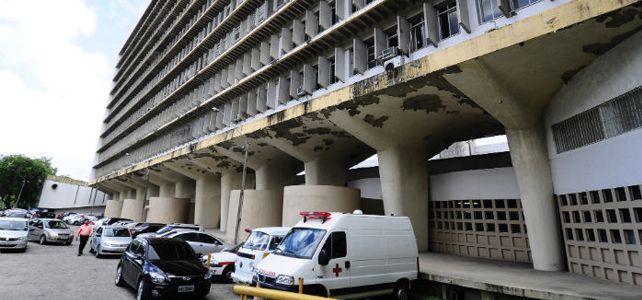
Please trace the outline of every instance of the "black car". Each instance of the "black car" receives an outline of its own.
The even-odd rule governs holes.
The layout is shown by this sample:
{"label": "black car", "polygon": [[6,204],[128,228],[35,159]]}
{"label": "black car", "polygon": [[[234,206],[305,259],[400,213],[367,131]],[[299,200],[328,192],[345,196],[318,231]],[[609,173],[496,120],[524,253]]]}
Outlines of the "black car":
{"label": "black car", "polygon": [[102,224],[103,225],[112,225],[117,222],[120,221],[132,221],[131,219],[123,218],[105,218]]}
{"label": "black car", "polygon": [[131,234],[134,239],[137,235],[142,233],[155,232],[160,229],[166,226],[166,224],[160,223],[142,223],[137,226],[131,230]]}
{"label": "black car", "polygon": [[133,241],[127,248],[122,256],[118,265],[115,280],[116,285],[121,286],[126,284],[136,288],[137,299],[166,298],[174,299],[178,297],[195,297],[203,300],[210,291],[211,283],[211,274],[207,268],[202,265],[191,246],[184,240],[163,238],[140,238]]}

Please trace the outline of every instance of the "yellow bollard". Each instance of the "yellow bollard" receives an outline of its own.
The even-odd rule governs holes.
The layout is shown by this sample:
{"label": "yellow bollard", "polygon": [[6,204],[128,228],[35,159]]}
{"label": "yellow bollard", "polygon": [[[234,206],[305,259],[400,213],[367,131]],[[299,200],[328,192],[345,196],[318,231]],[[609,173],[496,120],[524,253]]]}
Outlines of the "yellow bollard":
{"label": "yellow bollard", "polygon": [[304,278],[300,277],[299,280],[299,294],[302,294],[303,292]]}
{"label": "yellow bollard", "polygon": [[211,261],[211,254],[212,253],[208,254],[207,265],[208,270],[209,270]]}

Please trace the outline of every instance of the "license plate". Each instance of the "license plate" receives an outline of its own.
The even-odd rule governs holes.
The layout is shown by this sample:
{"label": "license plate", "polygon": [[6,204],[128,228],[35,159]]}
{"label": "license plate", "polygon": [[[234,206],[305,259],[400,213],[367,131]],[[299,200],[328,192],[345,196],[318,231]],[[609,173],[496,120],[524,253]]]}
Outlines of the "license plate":
{"label": "license plate", "polygon": [[181,286],[178,286],[178,292],[180,293],[184,293],[193,292],[195,289],[194,285],[185,285]]}

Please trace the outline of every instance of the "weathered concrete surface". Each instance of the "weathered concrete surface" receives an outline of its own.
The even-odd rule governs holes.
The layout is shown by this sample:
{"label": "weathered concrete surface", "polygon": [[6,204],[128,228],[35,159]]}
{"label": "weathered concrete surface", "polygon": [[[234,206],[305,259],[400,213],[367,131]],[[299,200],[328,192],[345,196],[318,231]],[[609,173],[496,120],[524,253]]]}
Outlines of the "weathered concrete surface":
{"label": "weathered concrete surface", "polygon": [[142,211],[143,209],[143,200],[133,199],[125,199],[123,202],[122,206],[122,210],[120,216],[121,218],[125,218],[133,220],[140,220]]}
{"label": "weathered concrete surface", "polygon": [[106,206],[104,214],[105,217],[120,217],[123,205],[123,201],[117,200],[107,200],[106,202]]}
{"label": "weathered concrete surface", "polygon": [[185,198],[165,197],[152,197],[150,200],[149,210],[147,214],[146,221],[149,222],[170,223],[174,222],[185,223],[187,214],[189,210],[189,199]]}
{"label": "weathered concrete surface", "polygon": [[[249,236],[243,229],[251,228],[281,226],[281,222],[283,203],[283,190],[244,190],[244,196],[242,214],[239,235],[239,242],[244,240]],[[236,228],[240,190],[235,190],[231,192],[229,209],[228,214],[227,235],[229,240],[234,240],[235,232]]]}
{"label": "weathered concrete surface", "polygon": [[642,287],[637,287],[609,282],[566,272],[549,272],[534,270],[527,264],[482,259],[438,253],[420,253],[420,278],[455,285],[481,290],[538,299],[573,300],[606,299],[639,300],[642,294]]}
{"label": "weathered concrete surface", "polygon": [[212,174],[207,174],[196,180],[195,209],[195,214],[194,221],[195,223],[208,228],[214,228],[219,227],[221,208],[220,202],[221,200],[221,183],[220,176]]}
{"label": "weathered concrete surface", "polygon": [[338,212],[352,213],[355,210],[360,208],[360,190],[354,188],[324,185],[309,185],[290,186],[284,188],[283,202],[282,226],[294,226],[297,222],[301,220],[300,212],[313,211]]}

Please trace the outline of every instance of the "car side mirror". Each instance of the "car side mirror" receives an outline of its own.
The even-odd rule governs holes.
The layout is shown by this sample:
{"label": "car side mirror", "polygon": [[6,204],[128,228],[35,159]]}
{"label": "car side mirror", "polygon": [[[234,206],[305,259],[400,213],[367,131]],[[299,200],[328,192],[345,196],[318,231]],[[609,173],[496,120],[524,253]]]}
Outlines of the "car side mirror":
{"label": "car side mirror", "polygon": [[318,264],[324,266],[328,265],[330,260],[330,258],[326,251],[327,250],[322,250],[319,252],[318,259]]}

